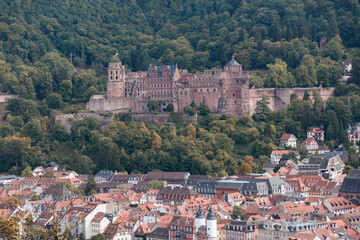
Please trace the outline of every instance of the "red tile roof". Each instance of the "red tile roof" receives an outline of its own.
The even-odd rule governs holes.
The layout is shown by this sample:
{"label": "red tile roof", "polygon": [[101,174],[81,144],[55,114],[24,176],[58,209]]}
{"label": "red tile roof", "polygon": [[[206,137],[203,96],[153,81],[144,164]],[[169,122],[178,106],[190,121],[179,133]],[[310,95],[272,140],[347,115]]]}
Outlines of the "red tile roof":
{"label": "red tile roof", "polygon": [[288,140],[292,137],[290,136],[293,136],[293,134],[283,134],[281,138],[279,139],[282,140],[287,141]]}

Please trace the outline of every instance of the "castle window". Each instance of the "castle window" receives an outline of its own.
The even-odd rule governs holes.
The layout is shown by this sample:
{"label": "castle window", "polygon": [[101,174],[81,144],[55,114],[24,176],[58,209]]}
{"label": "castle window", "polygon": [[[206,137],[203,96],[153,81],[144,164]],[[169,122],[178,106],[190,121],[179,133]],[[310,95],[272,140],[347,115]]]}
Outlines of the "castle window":
{"label": "castle window", "polygon": [[235,105],[237,103],[235,100]]}
{"label": "castle window", "polygon": [[207,89],[207,92],[209,92],[209,89]]}
{"label": "castle window", "polygon": [[111,76],[113,74],[112,70],[111,72],[110,70]]}
{"label": "castle window", "polygon": [[112,75],[110,78],[111,79],[113,79]]}
{"label": "castle window", "polygon": [[202,92],[202,89],[200,89],[200,92]]}
{"label": "castle window", "polygon": [[118,71],[116,71],[116,76],[118,73]]}
{"label": "castle window", "polygon": [[197,92],[197,89],[193,90],[196,92]]}
{"label": "castle window", "polygon": [[116,76],[116,81],[118,78],[118,76]]}
{"label": "castle window", "polygon": [[239,80],[236,80],[237,83],[239,83]]}
{"label": "castle window", "polygon": [[233,98],[235,95],[235,93],[233,93]]}
{"label": "castle window", "polygon": [[212,90],[215,92],[216,92],[216,89]]}

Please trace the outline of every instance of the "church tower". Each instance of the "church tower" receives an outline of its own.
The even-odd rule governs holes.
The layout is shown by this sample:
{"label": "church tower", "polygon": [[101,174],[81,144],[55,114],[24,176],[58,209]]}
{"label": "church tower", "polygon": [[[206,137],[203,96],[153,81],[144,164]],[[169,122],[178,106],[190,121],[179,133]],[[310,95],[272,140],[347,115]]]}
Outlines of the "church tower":
{"label": "church tower", "polygon": [[117,61],[109,63],[108,72],[107,93],[107,97],[110,98],[114,98],[125,97],[125,66],[123,66],[121,62],[117,59]]}

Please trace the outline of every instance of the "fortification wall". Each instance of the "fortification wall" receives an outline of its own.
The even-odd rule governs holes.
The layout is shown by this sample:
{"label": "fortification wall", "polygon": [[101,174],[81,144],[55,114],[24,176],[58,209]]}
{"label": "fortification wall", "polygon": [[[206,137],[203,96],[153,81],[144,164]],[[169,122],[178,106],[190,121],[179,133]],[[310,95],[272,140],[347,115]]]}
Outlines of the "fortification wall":
{"label": "fortification wall", "polygon": [[197,92],[193,92],[195,91],[195,89],[191,89],[191,96],[189,96],[189,101],[184,104],[182,104],[179,108],[180,111],[183,111],[184,107],[189,106],[188,102],[192,102],[193,99],[198,107],[199,106],[204,103],[214,112],[218,110],[218,102],[221,95],[219,88],[203,88],[201,93],[197,88]]}
{"label": "fortification wall", "polygon": [[109,113],[110,114],[105,114],[90,112],[79,112],[81,113],[70,114],[66,114],[58,115],[55,117],[55,121],[59,121],[66,127],[66,131],[69,133],[70,133],[72,124],[74,121],[80,120],[84,120],[86,118],[91,117],[99,120],[100,124],[103,126],[113,122],[113,114]]}
{"label": "fortification wall", "polygon": [[189,115],[184,113],[159,113],[155,114],[151,113],[131,113],[132,118],[137,120],[140,121],[152,121],[159,124],[165,124],[171,122],[175,122],[179,121],[185,123],[189,123],[196,122],[197,120],[197,114],[193,115]]}
{"label": "fortification wall", "polygon": [[87,104],[87,109],[93,111],[106,111],[119,112],[117,111],[127,112],[130,110],[128,109],[133,109],[136,107],[135,100],[134,98],[118,97],[120,98],[108,98],[107,99],[105,95],[96,95],[92,96]]}
{"label": "fortification wall", "polygon": [[[172,122],[177,123],[179,122],[184,123],[191,123],[197,121],[197,114],[193,115],[192,116],[184,113],[155,113],[157,114],[151,113],[131,113],[127,112],[122,114],[128,114],[134,119],[141,121],[152,121],[159,124],[164,124]],[[66,130],[69,134],[71,131],[71,127],[73,122],[79,120],[83,120],[90,117],[94,118],[99,120],[101,126],[105,126],[109,124],[114,121],[114,113],[101,114],[103,113],[85,112],[82,112],[74,114],[64,114],[55,116],[55,121],[60,121],[66,128]],[[123,113],[119,113],[120,115]]]}
{"label": "fortification wall", "polygon": [[310,98],[312,99],[312,90],[316,90],[319,92],[323,102],[326,102],[329,98],[334,96],[335,88],[329,88],[316,87],[312,88],[282,88],[274,89],[276,88],[271,88],[249,89],[249,111],[250,115],[255,114],[256,104],[257,101],[261,100],[261,95],[263,94],[268,96],[270,102],[269,106],[271,110],[278,110],[283,108],[290,103],[290,98],[293,93],[295,93],[299,96],[297,97],[302,99],[306,91],[310,94]]}
{"label": "fortification wall", "polygon": [[9,101],[8,100],[13,98],[17,98],[20,96],[18,95],[2,94],[0,94],[0,103],[4,103]]}

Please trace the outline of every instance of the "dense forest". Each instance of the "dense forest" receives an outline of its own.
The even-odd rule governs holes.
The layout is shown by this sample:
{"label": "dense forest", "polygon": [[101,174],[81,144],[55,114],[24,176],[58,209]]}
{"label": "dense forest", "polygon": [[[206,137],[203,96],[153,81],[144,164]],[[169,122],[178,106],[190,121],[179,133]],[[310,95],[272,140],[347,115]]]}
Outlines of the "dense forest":
{"label": "dense forest", "polygon": [[[260,72],[252,76],[250,83],[258,87],[312,86],[321,84],[325,86],[335,86],[342,73],[342,63],[347,57],[346,48],[358,47],[360,43],[359,20],[360,7],[357,0],[322,0],[318,1],[291,0],[250,1],[242,0],[167,0],[131,1],[109,0],[80,0],[76,1],[64,0],[49,1],[35,0],[5,0],[0,2],[0,56],[3,73],[0,80],[3,91],[20,94],[27,99],[44,99],[48,93],[73,90],[71,94],[62,94],[65,100],[83,101],[87,98],[85,93],[104,92],[104,76],[109,59],[117,52],[130,71],[147,70],[150,63],[165,64],[177,63],[181,67],[195,72],[214,67],[222,67],[234,53],[236,58],[247,69],[268,69],[272,72],[282,72],[276,76],[263,76]],[[93,70],[84,74],[80,82],[75,79],[74,69],[69,64],[69,53],[73,53],[73,63],[75,67]],[[322,38],[326,39],[326,43],[321,51],[319,46]],[[68,82],[63,80],[72,80],[72,85]]]}
{"label": "dense forest", "polygon": [[[20,99],[11,99],[8,104],[0,105],[2,112],[6,112],[0,126],[0,171],[20,174],[24,169],[55,161],[80,173],[87,173],[91,170],[108,169],[131,172],[136,171],[144,172],[156,169],[174,171],[189,171],[193,174],[208,174],[220,176],[251,171],[262,172],[261,164],[265,163],[283,133],[293,133],[302,141],[306,136],[306,130],[309,126],[324,124],[326,132],[326,144],[331,148],[341,147],[349,150],[350,165],[354,167],[360,166],[353,149],[347,141],[345,129],[350,125],[360,121],[360,55],[357,49],[360,45],[360,7],[357,0],[256,0],[252,1],[240,0],[126,0],[2,0],[0,4],[0,91],[20,95]],[[106,67],[113,55],[118,52],[128,71],[147,70],[150,63],[163,64],[177,63],[180,67],[196,72],[215,67],[222,67],[233,54],[245,69],[257,70],[250,77],[250,85],[257,87],[336,86],[336,97],[329,99],[325,107],[316,92],[309,92],[302,100],[292,96],[291,104],[284,110],[270,112],[265,96],[258,104],[256,114],[238,119],[224,115],[219,117],[207,112],[205,106],[189,106],[190,112],[198,111],[200,115],[198,122],[191,124],[171,124],[160,126],[153,123],[141,123],[120,115],[118,120],[103,129],[97,120],[91,118],[74,122],[70,134],[66,133],[65,128],[54,120],[57,114],[79,112],[91,95],[106,92]],[[347,86],[339,85],[339,80],[343,73],[343,61],[352,60],[353,66],[352,75]],[[314,101],[309,101],[309,95],[313,95]],[[306,153],[301,151],[302,157],[306,157]],[[73,64],[69,59],[71,53]]]}

